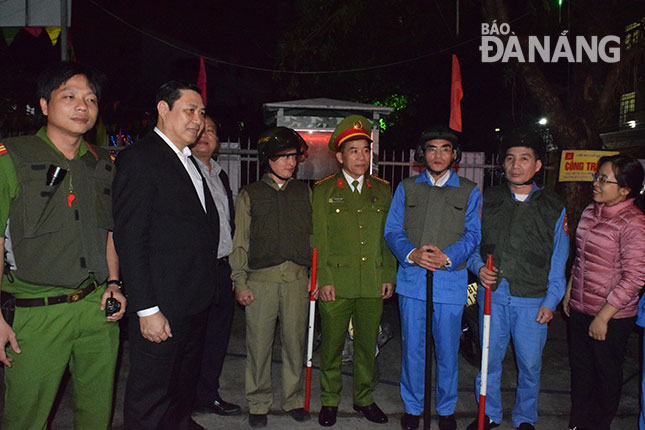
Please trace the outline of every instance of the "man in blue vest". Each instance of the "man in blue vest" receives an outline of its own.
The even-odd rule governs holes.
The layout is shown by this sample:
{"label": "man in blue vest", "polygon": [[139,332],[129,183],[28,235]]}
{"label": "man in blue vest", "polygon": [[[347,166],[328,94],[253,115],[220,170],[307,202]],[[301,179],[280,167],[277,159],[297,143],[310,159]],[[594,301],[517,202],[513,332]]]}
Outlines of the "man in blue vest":
{"label": "man in blue vest", "polygon": [[[563,200],[551,191],[537,186],[533,177],[542,169],[543,142],[533,134],[516,132],[503,139],[503,150],[501,154],[506,183],[487,189],[484,195],[482,214],[482,238],[479,252],[474,253],[468,262],[468,268],[479,277],[481,283],[492,286],[490,336],[485,430],[499,426],[502,418],[502,410],[500,386],[503,360],[510,340],[512,337],[518,370],[518,379],[515,404],[512,414],[513,426],[521,430],[532,430],[537,419],[537,403],[539,391],[542,351],[546,340],[548,323],[553,317],[553,312],[565,293],[565,269],[569,247],[566,212]],[[483,262],[488,254],[494,255],[494,268],[490,271]],[[484,289],[480,287],[478,295],[480,306],[480,322],[482,318]],[[468,430],[477,430],[476,420],[468,426]],[[477,397],[479,392],[481,374],[476,379]]]}
{"label": "man in blue vest", "polygon": [[402,349],[401,396],[406,410],[400,422],[403,429],[413,430],[418,428],[420,415],[424,408],[424,379],[425,367],[426,317],[426,275],[428,270],[434,271],[433,316],[433,334],[437,365],[436,409],[439,416],[439,430],[456,430],[454,411],[457,400],[458,370],[457,366],[462,314],[467,298],[467,277],[466,262],[480,242],[480,216],[481,194],[475,183],[456,174],[449,166],[460,159],[457,133],[445,126],[436,126],[422,134],[414,159],[425,165],[426,171],[417,176],[407,178],[398,185],[385,226],[385,239],[399,262],[397,281],[402,334]]}

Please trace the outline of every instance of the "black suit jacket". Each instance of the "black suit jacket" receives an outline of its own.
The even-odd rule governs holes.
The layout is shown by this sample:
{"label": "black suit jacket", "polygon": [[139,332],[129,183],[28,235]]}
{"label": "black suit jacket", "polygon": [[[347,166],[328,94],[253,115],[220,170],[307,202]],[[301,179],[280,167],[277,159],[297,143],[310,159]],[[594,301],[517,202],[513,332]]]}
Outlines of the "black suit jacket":
{"label": "black suit jacket", "polygon": [[158,305],[163,314],[170,320],[196,314],[206,309],[212,301],[217,291],[216,284],[217,253],[219,237],[219,223],[210,221],[201,204],[189,175],[173,150],[154,132],[150,132],[147,136],[121,152],[116,159],[117,172],[114,180],[113,189],[114,238],[125,289],[128,296],[128,310],[134,312]]}

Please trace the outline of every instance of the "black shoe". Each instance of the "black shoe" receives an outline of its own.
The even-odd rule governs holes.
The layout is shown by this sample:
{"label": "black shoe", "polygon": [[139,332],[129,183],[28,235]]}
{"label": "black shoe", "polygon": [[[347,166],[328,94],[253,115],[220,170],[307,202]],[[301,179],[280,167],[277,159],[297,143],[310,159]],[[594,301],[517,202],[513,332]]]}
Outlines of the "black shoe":
{"label": "black shoe", "polygon": [[288,413],[294,420],[298,422],[303,422],[308,421],[312,418],[311,417],[310,413],[304,410],[306,409],[302,408],[299,408],[288,411]]}
{"label": "black shoe", "polygon": [[254,414],[250,413],[249,415],[248,422],[249,420],[249,425],[254,428],[266,427],[267,425],[267,414]]}
{"label": "black shoe", "polygon": [[189,419],[188,428],[190,430],[206,430],[205,427],[202,426],[196,422],[192,419]]}
{"label": "black shoe", "polygon": [[419,425],[420,417],[419,415],[414,415],[406,413],[405,412],[401,419],[401,428],[404,430],[414,430],[418,429]]}
{"label": "black shoe", "polygon": [[338,407],[334,406],[322,406],[320,411],[318,420],[320,425],[326,427],[333,426],[336,422]]}
{"label": "black shoe", "polygon": [[527,422],[523,422],[516,428],[519,430],[535,430],[535,428],[532,424]]}
{"label": "black shoe", "polygon": [[[487,416],[485,416],[484,423],[484,430],[487,430],[498,427],[501,425],[499,424],[494,422]],[[465,429],[468,430],[477,430],[478,428],[478,420],[477,418]]]}
{"label": "black shoe", "polygon": [[359,406],[355,404],[353,406],[354,411],[362,412],[367,419],[372,422],[377,423],[387,423],[388,419],[381,409],[374,403],[366,406]]}
{"label": "black shoe", "polygon": [[221,399],[218,395],[212,402],[205,404],[198,405],[195,409],[196,412],[207,413],[214,413],[218,415],[226,416],[239,415],[241,414],[241,409],[239,405],[233,404],[225,401]]}
{"label": "black shoe", "polygon": [[454,414],[450,414],[452,415],[444,416],[439,416],[439,430],[455,430],[457,429],[457,425],[456,420]]}

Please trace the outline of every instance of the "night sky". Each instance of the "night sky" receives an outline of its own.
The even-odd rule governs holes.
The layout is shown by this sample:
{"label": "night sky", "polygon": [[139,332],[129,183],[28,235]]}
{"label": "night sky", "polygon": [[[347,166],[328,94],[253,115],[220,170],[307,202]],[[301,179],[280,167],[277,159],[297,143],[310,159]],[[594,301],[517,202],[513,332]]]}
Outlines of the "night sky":
{"label": "night sky", "polygon": [[[154,91],[165,80],[176,78],[196,81],[200,54],[206,57],[208,84],[208,109],[222,125],[222,137],[255,137],[265,126],[262,114],[262,103],[306,98],[323,97],[370,103],[395,94],[404,95],[409,102],[406,110],[383,136],[382,144],[388,147],[411,147],[420,131],[431,123],[447,122],[449,113],[451,53],[457,54],[460,61],[465,95],[462,104],[465,147],[469,150],[486,148],[495,143],[494,127],[508,128],[535,122],[542,114],[508,66],[500,63],[482,64],[479,50],[482,17],[481,4],[476,0],[461,0],[460,35],[455,35],[455,1],[380,0],[367,2],[355,0],[333,1],[302,0],[232,1],[185,0],[181,1],[73,0],[71,36],[76,58],[103,71],[109,78],[101,110],[106,125],[132,129],[140,128],[146,118],[154,117]],[[59,58],[59,46],[53,47],[44,33],[37,39],[21,31],[10,47],[0,45],[0,91],[4,94],[2,102],[33,100],[34,78],[46,64]],[[536,34],[558,34],[557,7],[540,5],[548,2],[535,1],[537,9],[510,2],[512,27]],[[566,63],[546,67],[549,77],[565,98],[569,77]],[[350,69],[368,69],[349,73],[298,74],[285,72],[337,71]],[[624,21],[639,19],[639,10],[625,11]],[[624,28],[624,24],[616,22],[616,28]]]}

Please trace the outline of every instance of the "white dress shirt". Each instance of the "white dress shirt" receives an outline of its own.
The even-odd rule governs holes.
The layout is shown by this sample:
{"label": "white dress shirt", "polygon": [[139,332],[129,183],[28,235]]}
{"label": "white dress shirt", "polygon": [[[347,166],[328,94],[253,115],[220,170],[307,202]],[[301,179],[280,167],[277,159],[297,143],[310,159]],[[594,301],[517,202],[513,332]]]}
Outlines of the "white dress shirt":
{"label": "white dress shirt", "polygon": [[358,184],[356,188],[360,195],[362,188],[364,181],[364,175],[362,175],[358,178],[356,179],[350,176],[345,170],[346,169],[342,169],[342,172],[346,180],[350,186],[350,190],[353,192],[354,190],[353,181],[357,180]]}
{"label": "white dress shirt", "polygon": [[219,219],[219,233],[218,258],[226,257],[230,255],[233,249],[232,234],[231,230],[230,217],[229,202],[225,187],[220,178],[219,175],[222,170],[221,166],[214,160],[210,158],[210,165],[208,166],[199,159],[195,158],[205,179],[218,211]]}

